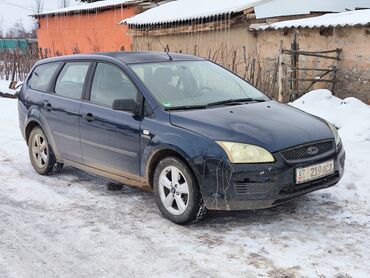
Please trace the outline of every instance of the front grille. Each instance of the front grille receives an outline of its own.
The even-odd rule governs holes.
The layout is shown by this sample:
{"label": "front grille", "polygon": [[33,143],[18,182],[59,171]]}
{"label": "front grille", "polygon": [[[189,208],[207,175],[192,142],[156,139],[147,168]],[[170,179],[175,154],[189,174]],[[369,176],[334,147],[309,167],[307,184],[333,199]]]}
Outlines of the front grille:
{"label": "front grille", "polygon": [[307,159],[316,157],[326,153],[334,149],[334,144],[333,140],[326,140],[328,141],[323,141],[311,143],[295,147],[281,152],[281,153],[285,159],[290,161]]}
{"label": "front grille", "polygon": [[265,194],[268,192],[269,188],[270,187],[265,185],[267,184],[261,183],[246,183],[244,184],[235,184],[235,189],[236,193],[241,194],[257,194],[255,195],[261,194]]}

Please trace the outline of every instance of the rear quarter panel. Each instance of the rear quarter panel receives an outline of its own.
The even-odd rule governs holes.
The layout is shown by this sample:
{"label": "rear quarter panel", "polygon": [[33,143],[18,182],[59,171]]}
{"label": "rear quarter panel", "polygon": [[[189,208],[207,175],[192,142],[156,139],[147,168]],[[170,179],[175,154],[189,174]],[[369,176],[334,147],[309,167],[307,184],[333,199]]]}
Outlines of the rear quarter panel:
{"label": "rear quarter panel", "polygon": [[36,91],[31,89],[27,84],[27,81],[23,86],[21,91],[18,96],[18,103],[19,123],[20,129],[23,136],[26,141],[26,130],[28,125],[32,122],[36,122],[43,130],[48,138],[49,142],[53,149],[57,158],[59,158],[59,154],[56,147],[51,131],[47,122],[45,118],[41,112],[44,97],[45,93]]}

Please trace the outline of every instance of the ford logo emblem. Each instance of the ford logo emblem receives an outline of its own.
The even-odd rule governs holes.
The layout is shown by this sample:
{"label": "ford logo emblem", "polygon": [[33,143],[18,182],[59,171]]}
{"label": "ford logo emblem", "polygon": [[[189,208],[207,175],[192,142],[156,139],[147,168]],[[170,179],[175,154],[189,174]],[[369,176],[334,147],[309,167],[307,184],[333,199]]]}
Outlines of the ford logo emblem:
{"label": "ford logo emblem", "polygon": [[307,154],[313,156],[311,155],[316,155],[318,153],[319,149],[317,147],[313,146],[312,146],[308,148],[307,149]]}

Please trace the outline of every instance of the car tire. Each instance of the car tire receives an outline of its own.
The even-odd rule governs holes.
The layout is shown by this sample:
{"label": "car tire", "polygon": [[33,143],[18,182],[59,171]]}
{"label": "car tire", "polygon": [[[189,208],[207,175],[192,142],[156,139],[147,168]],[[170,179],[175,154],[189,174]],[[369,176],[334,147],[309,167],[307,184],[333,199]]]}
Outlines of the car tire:
{"label": "car tire", "polygon": [[31,132],[28,140],[29,156],[33,167],[36,172],[41,175],[48,175],[54,172],[58,172],[62,170],[63,164],[61,163],[57,163],[54,153],[45,134],[41,128],[35,127]]}
{"label": "car tire", "polygon": [[155,170],[153,182],[154,191],[156,202],[162,214],[168,219],[177,224],[184,225],[197,222],[206,214],[206,208],[204,205],[197,181],[189,167],[181,160],[175,157],[168,157],[159,162]]}

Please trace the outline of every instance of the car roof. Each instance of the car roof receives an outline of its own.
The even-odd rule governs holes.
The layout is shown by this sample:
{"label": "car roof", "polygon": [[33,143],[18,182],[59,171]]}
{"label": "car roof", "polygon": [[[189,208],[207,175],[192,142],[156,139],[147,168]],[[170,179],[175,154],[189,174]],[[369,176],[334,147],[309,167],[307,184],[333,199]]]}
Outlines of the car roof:
{"label": "car roof", "polygon": [[89,54],[80,54],[65,56],[61,56],[42,60],[41,63],[49,62],[66,61],[70,60],[87,59],[98,59],[104,57],[109,57],[117,59],[126,64],[143,63],[161,62],[176,61],[200,61],[206,59],[196,56],[187,54],[175,53],[158,52],[148,51],[142,51],[140,52],[136,51],[128,52],[109,52]]}
{"label": "car roof", "polygon": [[125,63],[137,63],[160,62],[165,62],[171,60],[177,61],[192,60],[204,60],[204,59],[193,55],[177,53],[156,52],[150,51],[135,52],[114,52],[100,53],[101,55],[105,55],[113,57],[119,59]]}

